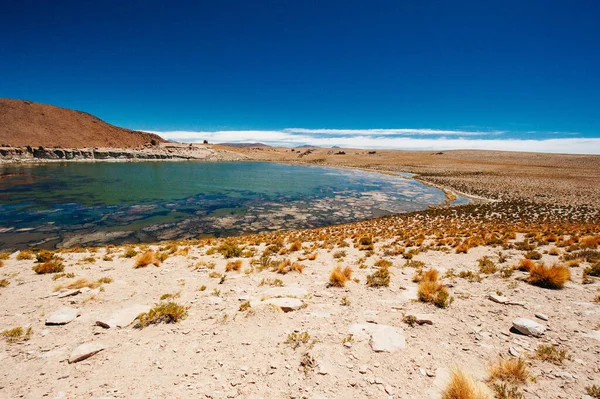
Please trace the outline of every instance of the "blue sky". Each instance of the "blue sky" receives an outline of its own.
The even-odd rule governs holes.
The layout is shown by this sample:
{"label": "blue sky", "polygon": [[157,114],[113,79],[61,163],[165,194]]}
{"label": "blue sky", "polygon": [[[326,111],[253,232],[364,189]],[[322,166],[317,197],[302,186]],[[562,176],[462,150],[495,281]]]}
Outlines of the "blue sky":
{"label": "blue sky", "polygon": [[437,149],[486,148],[564,152],[600,152],[600,1],[352,1],[162,1],[36,1],[0,2],[0,97],[27,99],[90,112],[111,123],[130,128],[160,132],[168,138],[190,141],[261,141],[276,144],[300,144]]}

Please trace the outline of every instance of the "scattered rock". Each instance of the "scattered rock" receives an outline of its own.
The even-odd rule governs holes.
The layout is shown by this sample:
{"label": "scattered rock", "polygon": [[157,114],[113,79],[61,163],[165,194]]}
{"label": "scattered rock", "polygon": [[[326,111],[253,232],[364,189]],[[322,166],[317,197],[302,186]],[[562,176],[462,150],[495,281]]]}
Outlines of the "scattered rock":
{"label": "scattered rock", "polygon": [[122,328],[126,327],[132,323],[136,318],[139,314],[144,313],[149,311],[150,307],[146,305],[134,305],[118,310],[108,317],[104,319],[97,320],[95,324],[105,328],[116,328],[114,327]]}
{"label": "scattered rock", "polygon": [[81,293],[81,290],[79,289],[71,289],[73,290],[68,290],[60,292],[59,291],[58,298],[63,298],[77,295],[77,294]]}
{"label": "scattered rock", "polygon": [[75,348],[71,354],[68,360],[69,363],[75,363],[86,359],[98,353],[106,348],[106,346],[100,343],[85,343]]}
{"label": "scattered rock", "polygon": [[538,337],[544,334],[546,327],[532,320],[524,318],[519,318],[512,321],[513,327],[515,329],[521,333],[530,336]]}
{"label": "scattered rock", "polygon": [[535,316],[536,317],[542,320],[547,321],[549,320],[549,317],[547,315],[540,313],[536,313]]}
{"label": "scattered rock", "polygon": [[376,352],[394,352],[404,348],[406,344],[404,332],[401,328],[384,325],[374,324],[352,324],[349,329],[349,333],[358,336],[365,335],[370,336],[372,349]]}
{"label": "scattered rock", "polygon": [[263,301],[263,303],[268,304],[272,304],[282,309],[282,311],[287,312],[294,311],[299,309],[303,306],[303,302],[299,299],[295,298],[273,298]]}
{"label": "scattered rock", "polygon": [[67,307],[63,307],[46,318],[45,325],[64,325],[69,323],[78,317],[80,314],[79,310],[77,309]]}

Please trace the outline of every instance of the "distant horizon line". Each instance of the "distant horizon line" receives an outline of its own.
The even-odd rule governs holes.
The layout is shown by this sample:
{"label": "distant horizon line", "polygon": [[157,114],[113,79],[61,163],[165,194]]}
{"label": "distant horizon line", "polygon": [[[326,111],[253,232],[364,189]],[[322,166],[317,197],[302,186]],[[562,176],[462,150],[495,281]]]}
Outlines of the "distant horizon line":
{"label": "distant horizon line", "polygon": [[[600,137],[572,137],[578,133],[566,132],[543,132],[556,136],[548,138],[526,138],[502,137],[509,133],[513,134],[520,133],[503,130],[481,131],[401,128],[395,129],[322,129],[286,128],[277,130],[233,130],[199,131],[177,130],[170,131],[144,130],[139,131],[157,134],[167,140],[186,143],[202,143],[205,139],[210,143],[225,143],[248,144],[259,143],[276,147],[289,147],[312,146],[322,148],[335,148],[409,150],[443,151],[456,150],[486,150],[567,154],[579,154],[600,155]],[[559,137],[563,135],[571,137]]]}

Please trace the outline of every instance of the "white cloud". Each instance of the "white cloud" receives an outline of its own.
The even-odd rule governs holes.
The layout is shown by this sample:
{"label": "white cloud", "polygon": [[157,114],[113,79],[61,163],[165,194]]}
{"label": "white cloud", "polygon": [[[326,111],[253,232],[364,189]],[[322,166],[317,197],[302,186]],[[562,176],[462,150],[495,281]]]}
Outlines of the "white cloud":
{"label": "white cloud", "polygon": [[[163,132],[153,131],[166,139],[185,142],[200,142],[207,140],[212,143],[234,142],[249,143],[258,142],[278,146],[297,146],[306,144],[324,147],[336,146],[350,148],[425,150],[450,150],[469,149],[580,154],[600,154],[600,138],[584,138],[578,137],[539,139],[509,139],[470,137],[475,136],[491,135],[495,137],[504,132],[473,132],[427,129],[374,129],[360,130],[338,129],[313,129],[291,128],[279,130],[263,130],[199,131],[167,131]],[[436,135],[440,137],[422,137]],[[407,137],[396,137],[403,134]]]}

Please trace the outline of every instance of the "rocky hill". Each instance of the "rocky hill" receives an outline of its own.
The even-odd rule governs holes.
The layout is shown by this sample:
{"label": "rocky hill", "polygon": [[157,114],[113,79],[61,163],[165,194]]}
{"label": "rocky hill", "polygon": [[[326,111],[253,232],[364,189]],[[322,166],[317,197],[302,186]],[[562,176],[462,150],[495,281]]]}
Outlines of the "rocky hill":
{"label": "rocky hill", "polygon": [[121,128],[107,123],[94,116],[87,113],[29,101],[9,99],[0,99],[0,145],[9,146],[28,146],[36,147],[41,146],[50,147],[79,148],[101,147],[118,148],[135,148],[151,142],[159,143],[166,142],[158,135]]}

